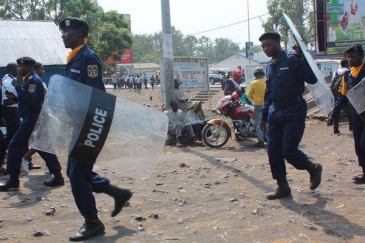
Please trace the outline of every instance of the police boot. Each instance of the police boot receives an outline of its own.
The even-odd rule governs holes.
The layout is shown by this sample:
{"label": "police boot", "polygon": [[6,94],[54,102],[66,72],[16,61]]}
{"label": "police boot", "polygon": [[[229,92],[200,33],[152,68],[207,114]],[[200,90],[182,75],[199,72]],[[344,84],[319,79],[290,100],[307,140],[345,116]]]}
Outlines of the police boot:
{"label": "police boot", "polygon": [[358,184],[365,184],[365,167],[362,167],[363,174],[358,176],[353,177],[352,180],[353,178],[353,183]]}
{"label": "police boot", "polygon": [[272,200],[284,198],[292,196],[291,195],[291,190],[288,183],[286,176],[282,177],[277,179],[278,188],[273,192],[267,194],[266,197],[268,200]]}
{"label": "police boot", "polygon": [[85,218],[85,222],[83,226],[77,231],[70,235],[69,240],[72,241],[83,241],[92,238],[92,237],[104,234],[105,230],[104,224],[99,220],[97,215],[91,217]]}
{"label": "police boot", "polygon": [[313,190],[314,190],[320,185],[321,181],[322,169],[322,165],[317,163],[312,163],[310,160],[310,163],[307,169],[310,175],[310,189]]}
{"label": "police boot", "polygon": [[46,186],[51,187],[63,186],[64,184],[64,179],[61,172],[55,172],[54,175],[53,179],[49,181],[45,181],[42,183]]}
{"label": "police boot", "polygon": [[6,184],[0,185],[0,191],[8,191],[14,189],[18,189],[19,187],[19,177],[17,176],[10,176],[10,178],[4,183]]}
{"label": "police boot", "polygon": [[123,208],[125,203],[132,197],[132,193],[130,190],[126,189],[122,189],[110,184],[108,185],[107,185],[103,191],[105,193],[110,196],[114,198],[115,202],[115,206],[113,212],[111,213],[111,217],[115,217],[116,215],[120,213]]}

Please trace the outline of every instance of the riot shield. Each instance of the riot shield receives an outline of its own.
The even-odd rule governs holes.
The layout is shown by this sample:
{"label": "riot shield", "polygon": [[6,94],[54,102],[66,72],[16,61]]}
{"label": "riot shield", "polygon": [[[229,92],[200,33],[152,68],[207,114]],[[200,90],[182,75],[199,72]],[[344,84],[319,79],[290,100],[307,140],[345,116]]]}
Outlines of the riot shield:
{"label": "riot shield", "polygon": [[365,78],[364,78],[354,87],[349,90],[346,95],[352,105],[364,122],[365,122]]}
{"label": "riot shield", "polygon": [[154,168],[165,143],[168,124],[168,118],[164,113],[115,96],[59,75],[53,75],[50,80],[45,102],[29,142],[30,147],[62,156],[93,162],[98,159],[97,166],[103,168],[138,178],[147,178]]}
{"label": "riot shield", "polygon": [[308,63],[316,77],[318,81],[314,84],[306,84],[308,89],[312,95],[319,109],[323,115],[327,116],[332,109],[334,105],[334,99],[332,93],[327,84],[321,72],[316,64],[313,59],[307,47],[304,43],[300,35],[295,26],[289,17],[283,12],[283,15],[292,32],[295,39],[306,59]]}

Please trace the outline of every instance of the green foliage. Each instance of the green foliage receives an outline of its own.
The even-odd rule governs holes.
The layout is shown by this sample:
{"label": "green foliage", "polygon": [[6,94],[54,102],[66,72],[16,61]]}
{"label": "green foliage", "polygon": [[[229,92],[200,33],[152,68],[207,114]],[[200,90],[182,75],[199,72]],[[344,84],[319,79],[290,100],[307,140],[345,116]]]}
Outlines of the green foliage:
{"label": "green foliage", "polygon": [[[203,36],[199,39],[191,35],[184,36],[181,32],[172,27],[171,29],[173,45],[173,52],[174,56],[199,56],[208,58],[209,63],[215,63],[223,60],[240,51],[239,45],[226,38],[218,38],[213,41],[210,38]],[[133,50],[134,62],[147,62],[160,63],[159,59],[162,54],[162,32],[159,33],[139,35],[134,36]],[[260,47],[259,51],[261,51]]]}
{"label": "green foliage", "polygon": [[282,15],[283,12],[289,16],[292,20],[299,32],[303,39],[305,43],[309,44],[310,46],[314,46],[314,15],[312,6],[313,0],[267,0],[267,8],[268,8],[270,17],[262,25],[266,31],[276,31],[280,33],[285,44],[287,47],[289,36],[290,30],[286,23],[286,22]]}

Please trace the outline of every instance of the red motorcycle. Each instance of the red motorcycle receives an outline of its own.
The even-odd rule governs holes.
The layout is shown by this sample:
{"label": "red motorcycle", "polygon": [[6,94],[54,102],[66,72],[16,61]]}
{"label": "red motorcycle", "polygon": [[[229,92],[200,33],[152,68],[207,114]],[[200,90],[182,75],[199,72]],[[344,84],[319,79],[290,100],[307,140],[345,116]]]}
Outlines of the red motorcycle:
{"label": "red motorcycle", "polygon": [[218,113],[222,115],[221,118],[209,120],[203,129],[202,134],[202,139],[206,145],[212,148],[219,148],[225,145],[231,137],[231,130],[230,126],[226,123],[227,118],[231,118],[234,131],[235,138],[239,140],[246,138],[251,138],[256,137],[256,133],[254,117],[254,110],[252,106],[246,105],[242,102],[238,93],[235,92],[231,95],[225,96],[218,101],[216,107]]}

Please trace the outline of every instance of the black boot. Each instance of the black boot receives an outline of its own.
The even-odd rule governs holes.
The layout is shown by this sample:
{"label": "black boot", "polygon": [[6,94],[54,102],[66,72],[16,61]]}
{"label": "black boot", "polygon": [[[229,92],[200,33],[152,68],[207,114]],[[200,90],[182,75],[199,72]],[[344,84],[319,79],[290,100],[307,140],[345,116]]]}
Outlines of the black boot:
{"label": "black boot", "polygon": [[281,199],[282,198],[291,197],[291,190],[287,181],[287,180],[286,176],[282,177],[277,179],[278,188],[273,192],[267,194],[266,197],[269,200]]}
{"label": "black boot", "polygon": [[8,191],[14,189],[18,189],[19,187],[19,177],[17,176],[10,176],[10,178],[4,183],[6,184],[0,185],[0,191]]}
{"label": "black boot", "polygon": [[309,172],[310,176],[310,188],[311,190],[315,190],[320,184],[321,182],[322,168],[321,164],[315,163],[310,162],[310,164],[307,170]]}
{"label": "black boot", "polygon": [[55,172],[54,175],[53,179],[49,181],[45,181],[42,183],[46,186],[51,187],[63,186],[64,184],[64,179],[61,172]]}
{"label": "black boot", "polygon": [[111,212],[111,217],[115,217],[116,215],[120,213],[123,208],[125,203],[132,197],[132,193],[130,190],[126,189],[122,189],[110,184],[108,186],[107,185],[103,191],[103,192],[112,197],[115,199],[115,207],[112,213]]}
{"label": "black boot", "polygon": [[362,175],[356,176],[352,178],[355,184],[365,184],[365,167],[362,167],[363,174]]}
{"label": "black boot", "polygon": [[92,237],[104,234],[105,230],[104,224],[99,220],[97,215],[89,218],[85,218],[85,222],[83,226],[77,231],[72,234],[69,238],[70,241],[83,241],[92,238]]}

